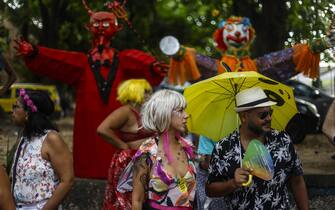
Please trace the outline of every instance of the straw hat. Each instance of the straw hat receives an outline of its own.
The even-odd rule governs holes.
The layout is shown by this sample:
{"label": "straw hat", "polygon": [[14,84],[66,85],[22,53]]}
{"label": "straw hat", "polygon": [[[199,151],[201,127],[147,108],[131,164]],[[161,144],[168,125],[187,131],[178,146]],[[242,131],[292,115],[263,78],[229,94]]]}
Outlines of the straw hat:
{"label": "straw hat", "polygon": [[276,104],[276,102],[270,101],[265,93],[262,88],[258,87],[254,87],[252,88],[246,89],[238,93],[237,92],[236,99],[236,109],[235,107],[236,112],[239,112],[248,110],[256,108],[263,107],[271,106]]}

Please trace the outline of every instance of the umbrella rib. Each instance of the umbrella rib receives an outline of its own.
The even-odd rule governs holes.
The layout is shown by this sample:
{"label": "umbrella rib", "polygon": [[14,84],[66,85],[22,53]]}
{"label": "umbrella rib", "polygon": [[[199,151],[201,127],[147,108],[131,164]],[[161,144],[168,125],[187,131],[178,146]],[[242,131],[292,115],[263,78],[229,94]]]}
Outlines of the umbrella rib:
{"label": "umbrella rib", "polygon": [[253,87],[261,83],[259,81],[255,83],[250,87]]}
{"label": "umbrella rib", "polygon": [[231,97],[231,93],[219,92],[212,91],[208,90],[210,91],[206,91],[206,93],[211,93],[219,95],[227,96]]}
{"label": "umbrella rib", "polygon": [[250,88],[255,86],[260,83],[259,81],[254,83],[254,84],[247,86],[247,84],[246,79],[248,78],[243,78],[243,82],[242,80],[240,87],[239,85],[239,88],[237,92],[241,92],[240,91],[245,84],[246,88]]}
{"label": "umbrella rib", "polygon": [[236,84],[232,82],[232,79],[228,79],[230,84],[231,84],[231,86],[233,90],[233,94],[236,95],[235,88],[234,84]]}
{"label": "umbrella rib", "polygon": [[227,95],[227,97],[223,98],[216,99],[211,102],[214,103],[228,99],[229,99],[233,96],[230,95]]}
{"label": "umbrella rib", "polygon": [[226,111],[230,106],[232,104],[233,100],[231,100],[229,104],[228,103],[228,107],[227,105],[225,109]]}
{"label": "umbrella rib", "polygon": [[258,82],[256,82],[250,86],[246,87],[248,88],[251,88],[259,84],[260,84],[259,80]]}
{"label": "umbrella rib", "polygon": [[243,82],[242,80],[240,87],[239,85],[239,88],[237,92],[241,92],[240,91],[246,80],[246,78],[243,78]]}
{"label": "umbrella rib", "polygon": [[215,81],[213,81],[214,83],[222,88],[227,91],[231,93],[234,93],[232,92],[228,89]]}
{"label": "umbrella rib", "polygon": [[207,90],[204,92],[209,93],[217,94],[224,95],[232,95],[228,93],[228,94],[224,92],[219,92]]}

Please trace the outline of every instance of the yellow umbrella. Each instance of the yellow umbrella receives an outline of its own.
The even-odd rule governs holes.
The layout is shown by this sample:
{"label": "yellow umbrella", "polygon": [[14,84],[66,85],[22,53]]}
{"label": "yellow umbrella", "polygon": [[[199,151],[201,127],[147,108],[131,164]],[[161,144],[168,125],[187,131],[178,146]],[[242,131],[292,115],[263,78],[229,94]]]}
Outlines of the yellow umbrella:
{"label": "yellow umbrella", "polygon": [[238,114],[235,111],[236,104],[235,99],[236,94],[241,90],[257,86],[261,87],[271,101],[278,102],[273,108],[273,111],[271,127],[279,130],[283,130],[289,121],[297,112],[296,106],[292,89],[287,86],[253,71],[247,72],[227,72],[211,78],[201,81],[190,86],[185,89],[184,93],[187,103],[186,111],[189,115],[187,124],[190,131],[197,134],[206,136],[216,141],[227,135],[237,128],[239,124]]}

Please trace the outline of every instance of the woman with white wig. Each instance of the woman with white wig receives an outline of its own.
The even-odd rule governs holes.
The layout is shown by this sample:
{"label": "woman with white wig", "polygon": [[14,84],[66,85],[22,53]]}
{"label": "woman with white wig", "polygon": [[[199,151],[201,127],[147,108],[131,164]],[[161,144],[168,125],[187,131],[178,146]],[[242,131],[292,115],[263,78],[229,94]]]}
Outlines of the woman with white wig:
{"label": "woman with white wig", "polygon": [[133,177],[132,210],[151,209],[167,209],[186,210],[193,209],[195,189],[195,166],[193,160],[193,145],[180,135],[186,132],[186,123],[188,116],[185,111],[186,103],[185,99],[182,94],[169,90],[160,90],[153,95],[144,105],[142,111],[142,123],[145,128],[158,134],[154,137],[151,137],[142,144],[133,159],[134,164],[132,169]]}

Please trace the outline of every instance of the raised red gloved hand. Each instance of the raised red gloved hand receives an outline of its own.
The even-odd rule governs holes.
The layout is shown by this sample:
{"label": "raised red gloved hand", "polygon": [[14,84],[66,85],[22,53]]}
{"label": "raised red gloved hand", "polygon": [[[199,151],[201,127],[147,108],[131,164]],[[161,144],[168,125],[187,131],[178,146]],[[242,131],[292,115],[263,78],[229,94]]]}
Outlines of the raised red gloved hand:
{"label": "raised red gloved hand", "polygon": [[24,40],[21,37],[20,39],[16,39],[14,40],[15,44],[14,47],[16,50],[18,55],[29,56],[33,54],[34,50],[33,45],[28,42]]}
{"label": "raised red gloved hand", "polygon": [[169,65],[164,62],[158,61],[157,61],[153,63],[152,66],[153,71],[158,74],[162,76],[166,76],[168,72],[169,68]]}

